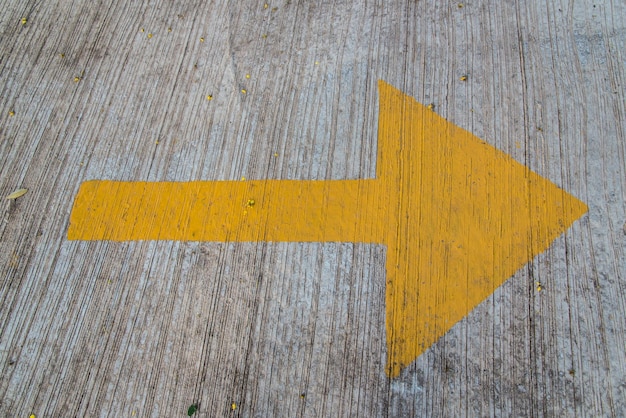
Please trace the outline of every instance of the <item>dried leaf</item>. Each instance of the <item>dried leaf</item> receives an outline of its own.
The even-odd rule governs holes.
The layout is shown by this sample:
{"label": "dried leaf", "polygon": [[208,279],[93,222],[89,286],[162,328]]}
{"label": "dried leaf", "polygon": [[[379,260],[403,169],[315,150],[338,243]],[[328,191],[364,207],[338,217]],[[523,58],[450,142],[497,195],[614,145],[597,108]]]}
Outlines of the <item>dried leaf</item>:
{"label": "dried leaf", "polygon": [[18,198],[22,196],[27,193],[28,189],[23,188],[15,191],[7,196],[6,195],[6,199],[13,200]]}

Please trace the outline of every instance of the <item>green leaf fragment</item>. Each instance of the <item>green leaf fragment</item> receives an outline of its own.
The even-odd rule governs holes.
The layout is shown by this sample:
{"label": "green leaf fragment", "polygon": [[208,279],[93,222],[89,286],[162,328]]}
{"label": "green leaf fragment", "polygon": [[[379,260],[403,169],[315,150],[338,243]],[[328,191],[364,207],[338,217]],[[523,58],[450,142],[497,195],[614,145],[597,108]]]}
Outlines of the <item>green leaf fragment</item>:
{"label": "green leaf fragment", "polygon": [[27,193],[28,189],[22,188],[24,189],[19,189],[15,191],[7,196],[6,195],[6,199],[13,200],[18,198],[22,196]]}

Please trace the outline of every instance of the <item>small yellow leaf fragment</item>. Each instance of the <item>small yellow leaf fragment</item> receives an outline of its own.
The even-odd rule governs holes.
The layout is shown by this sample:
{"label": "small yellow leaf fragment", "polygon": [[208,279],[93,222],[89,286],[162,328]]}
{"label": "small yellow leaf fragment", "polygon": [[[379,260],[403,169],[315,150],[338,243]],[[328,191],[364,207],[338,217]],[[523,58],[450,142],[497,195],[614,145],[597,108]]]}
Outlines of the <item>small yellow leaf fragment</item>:
{"label": "small yellow leaf fragment", "polygon": [[247,92],[247,90],[246,89],[242,89],[241,92],[242,94],[246,94]]}
{"label": "small yellow leaf fragment", "polygon": [[31,418],[36,418],[35,414],[32,414],[28,417]]}
{"label": "small yellow leaf fragment", "polygon": [[464,4],[462,3],[458,3],[458,8],[463,8],[464,6]]}
{"label": "small yellow leaf fragment", "polygon": [[27,193],[28,189],[24,188],[23,188],[15,191],[7,196],[6,195],[6,199],[11,200],[17,199]]}
{"label": "small yellow leaf fragment", "polygon": [[204,40],[204,37],[201,37],[200,40],[200,42],[204,42],[205,38]]}
{"label": "small yellow leaf fragment", "polygon": [[145,30],[146,29],[142,28],[141,27],[140,32],[144,33],[142,32],[145,32]]}
{"label": "small yellow leaf fragment", "polygon": [[268,35],[266,34],[262,34],[262,38],[265,39],[266,39]]}
{"label": "small yellow leaf fragment", "polygon": [[148,33],[147,38],[150,39],[154,36],[153,35],[152,33]]}
{"label": "small yellow leaf fragment", "polygon": [[467,81],[468,77],[467,75],[462,75],[460,78],[461,81]]}
{"label": "small yellow leaf fragment", "polygon": [[315,61],[315,65],[319,65],[320,64],[319,61]]}
{"label": "small yellow leaf fragment", "polygon": [[22,25],[26,25],[27,21],[28,21],[26,17],[22,17],[24,18],[21,18],[21,23]]}
{"label": "small yellow leaf fragment", "polygon": [[8,264],[12,267],[17,267],[19,263],[19,258],[17,254],[13,252],[10,263]]}
{"label": "small yellow leaf fragment", "polygon": [[267,9],[269,6],[266,2],[264,5],[264,9]]}
{"label": "small yellow leaf fragment", "polygon": [[435,107],[436,106],[432,103],[431,103],[426,107],[430,110],[433,111]]}
{"label": "small yellow leaf fragment", "polygon": [[208,95],[207,94],[206,99],[210,101],[211,99],[212,101],[213,97],[212,95]]}
{"label": "small yellow leaf fragment", "polygon": [[64,53],[60,53],[59,56],[61,58],[65,58],[65,54]]}
{"label": "small yellow leaf fragment", "polygon": [[249,207],[253,207],[255,204],[255,200],[253,199],[249,199],[247,202],[247,206]]}
{"label": "small yellow leaf fragment", "polygon": [[170,27],[168,27],[167,31],[171,33],[172,32],[172,28]]}
{"label": "small yellow leaf fragment", "polygon": [[539,292],[543,290],[543,287],[541,283],[537,281],[535,282],[537,291]]}
{"label": "small yellow leaf fragment", "polygon": [[251,75],[250,77],[250,74],[246,74],[245,77],[246,79],[250,79]]}
{"label": "small yellow leaf fragment", "polygon": [[246,181],[246,179],[243,175],[241,178],[241,181]]}
{"label": "small yellow leaf fragment", "polygon": [[237,405],[234,401],[231,405],[231,408],[233,411],[237,409]]}
{"label": "small yellow leaf fragment", "polygon": [[81,79],[81,77],[77,76],[74,77],[74,82],[79,82]]}
{"label": "small yellow leaf fragment", "polygon": [[278,152],[276,152],[272,155],[275,157],[278,157],[279,156]]}
{"label": "small yellow leaf fragment", "polygon": [[9,116],[11,116],[11,117],[15,116],[15,112],[12,110],[9,111]]}

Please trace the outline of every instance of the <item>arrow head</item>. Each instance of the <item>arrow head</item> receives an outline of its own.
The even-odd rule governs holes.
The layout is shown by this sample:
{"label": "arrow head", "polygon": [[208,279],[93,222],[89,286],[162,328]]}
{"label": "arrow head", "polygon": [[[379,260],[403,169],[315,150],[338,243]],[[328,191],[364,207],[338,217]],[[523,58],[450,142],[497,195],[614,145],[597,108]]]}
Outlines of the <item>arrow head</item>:
{"label": "arrow head", "polygon": [[378,141],[379,146],[377,174],[389,203],[383,216],[395,227],[389,228],[385,240],[387,247],[387,289],[386,293],[388,360],[387,371],[390,377],[398,376],[402,368],[411,363],[520,268],[542,252],[577,219],[588,210],[585,204],[477,137],[440,117],[434,112],[385,82],[379,81],[380,106]]}

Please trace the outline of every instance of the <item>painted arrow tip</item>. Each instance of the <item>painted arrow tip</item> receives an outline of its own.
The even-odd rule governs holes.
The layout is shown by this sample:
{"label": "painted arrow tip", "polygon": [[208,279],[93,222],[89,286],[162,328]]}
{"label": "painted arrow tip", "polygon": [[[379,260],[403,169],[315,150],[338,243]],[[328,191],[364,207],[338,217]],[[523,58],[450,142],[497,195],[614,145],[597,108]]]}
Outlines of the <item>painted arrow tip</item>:
{"label": "painted arrow tip", "polygon": [[387,236],[387,289],[386,294],[387,372],[390,377],[395,377],[518,270],[544,250],[576,220],[589,210],[584,203],[475,136],[447,121],[409,96],[380,80],[379,146],[378,173],[388,184],[389,217],[400,225]]}

